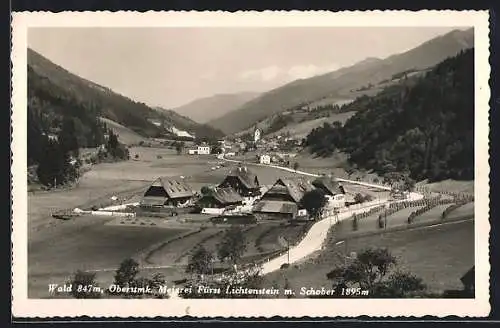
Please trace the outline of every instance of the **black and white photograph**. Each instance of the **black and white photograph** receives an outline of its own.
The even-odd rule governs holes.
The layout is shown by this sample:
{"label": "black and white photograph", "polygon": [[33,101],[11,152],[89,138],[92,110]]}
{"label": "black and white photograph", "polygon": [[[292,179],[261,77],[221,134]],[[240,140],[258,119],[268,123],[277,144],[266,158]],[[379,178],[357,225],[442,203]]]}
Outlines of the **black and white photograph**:
{"label": "black and white photograph", "polygon": [[[342,303],[344,299],[369,301],[441,300],[448,307],[406,308],[398,315],[442,311],[482,312],[472,305],[488,309],[488,192],[488,85],[487,14],[470,13],[470,19],[452,19],[453,12],[429,15],[429,22],[417,15],[401,12],[400,25],[391,24],[382,12],[343,24],[247,24],[243,14],[239,25],[208,23],[162,25],[159,18],[134,22],[103,25],[89,14],[86,26],[81,16],[54,15],[54,24],[43,18],[30,26],[25,12],[22,39],[15,50],[20,56],[13,99],[25,99],[13,106],[15,166],[18,192],[14,217],[15,244],[21,240],[14,262],[26,276],[14,280],[28,301],[73,302],[53,304],[92,304],[95,299],[117,302],[126,299],[139,306],[153,300],[165,308],[182,301],[178,316],[192,299],[194,312],[207,313],[211,299],[230,299],[246,313],[244,300],[276,301],[281,315],[300,299],[301,315],[324,313],[343,315],[332,308],[319,311],[312,298]],[[260,303],[264,313],[272,314],[271,303]],[[230,15],[237,22],[238,12]]]}

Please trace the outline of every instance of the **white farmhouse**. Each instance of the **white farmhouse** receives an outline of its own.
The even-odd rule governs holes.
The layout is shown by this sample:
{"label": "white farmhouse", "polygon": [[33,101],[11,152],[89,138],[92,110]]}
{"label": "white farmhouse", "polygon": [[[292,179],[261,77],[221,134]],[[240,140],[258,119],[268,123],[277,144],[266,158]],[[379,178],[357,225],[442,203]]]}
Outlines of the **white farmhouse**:
{"label": "white farmhouse", "polygon": [[200,145],[195,148],[191,149],[188,150],[188,154],[193,155],[209,155],[210,153],[210,146],[206,145]]}
{"label": "white farmhouse", "polygon": [[263,155],[261,155],[259,160],[260,164],[265,164],[269,165],[271,162],[271,157],[269,155],[265,154]]}

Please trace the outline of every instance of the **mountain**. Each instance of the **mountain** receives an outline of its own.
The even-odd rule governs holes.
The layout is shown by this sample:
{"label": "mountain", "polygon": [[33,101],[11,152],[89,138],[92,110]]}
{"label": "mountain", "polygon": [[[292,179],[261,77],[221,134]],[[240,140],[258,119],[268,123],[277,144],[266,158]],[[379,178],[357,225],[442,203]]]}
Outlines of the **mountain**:
{"label": "mountain", "polygon": [[356,114],[346,121],[344,125],[326,123],[321,127],[314,129],[306,138],[304,144],[314,154],[328,158],[337,151],[348,153],[350,164],[382,174],[393,172],[409,172],[410,176],[418,180],[428,179],[434,181],[449,179],[464,180],[474,180],[474,49],[467,49],[459,53],[456,57],[448,58],[411,84],[402,83],[387,89],[373,97],[362,97],[350,104],[343,106],[345,110],[356,110]]}
{"label": "mountain", "polygon": [[213,96],[197,99],[187,104],[173,109],[174,111],[199,123],[205,123],[224,115],[238,108],[245,103],[258,96],[258,93],[250,92],[241,92],[243,93],[225,94],[218,94]]}
{"label": "mountain", "polygon": [[192,135],[200,139],[218,139],[223,137],[224,133],[220,130],[206,124],[200,124],[185,116],[181,115],[175,111],[162,108],[157,106],[153,108],[162,115],[167,121],[171,122],[172,126],[169,130],[173,133],[179,136],[186,136],[185,132],[190,135]]}
{"label": "mountain", "polygon": [[199,124],[176,113],[156,110],[143,103],[134,101],[105,87],[71,73],[31,49],[27,49],[28,73],[28,134],[29,138],[28,159],[31,163],[36,162],[37,152],[40,148],[36,140],[42,135],[57,135],[61,129],[63,121],[69,122],[75,135],[79,147],[95,147],[103,143],[107,127],[122,131],[126,131],[128,140],[132,141],[150,137],[171,137],[183,130],[203,137],[218,138],[224,134],[214,128]]}
{"label": "mountain", "polygon": [[[161,133],[161,129],[151,123],[148,119],[160,119],[161,115],[143,103],[136,102],[109,89],[93,82],[80,77],[55,64],[33,50],[28,49],[28,93],[35,97],[44,98],[46,93],[51,93],[53,99],[44,99],[47,103],[62,102],[57,106],[43,106],[43,112],[51,111],[53,114],[75,116],[81,115],[102,116],[122,125],[145,137],[156,136]],[[76,113],[81,110],[85,113]]]}
{"label": "mountain", "polygon": [[464,30],[456,30],[430,40],[409,51],[382,59],[370,58],[349,67],[342,68],[336,71],[306,79],[297,80],[262,94],[246,103],[236,110],[208,123],[226,133],[234,133],[249,128],[259,121],[271,115],[306,105],[312,102],[325,97],[342,99],[349,98],[354,99],[358,96],[366,94],[374,94],[375,87],[384,80],[391,79],[396,74],[407,71],[423,70],[433,66],[445,59],[455,55],[462,50],[473,47],[474,39],[473,29]]}

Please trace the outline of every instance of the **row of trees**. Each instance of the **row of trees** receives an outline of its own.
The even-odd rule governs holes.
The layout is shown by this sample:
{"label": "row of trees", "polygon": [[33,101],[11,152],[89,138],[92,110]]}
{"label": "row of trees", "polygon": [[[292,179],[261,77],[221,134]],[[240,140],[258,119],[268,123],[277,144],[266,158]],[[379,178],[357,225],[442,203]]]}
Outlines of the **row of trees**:
{"label": "row of trees", "polygon": [[[125,298],[168,298],[168,294],[163,293],[159,293],[159,287],[165,285],[165,277],[160,273],[154,273],[149,277],[139,276],[140,271],[138,262],[131,258],[126,258],[115,272],[113,284],[121,288],[146,288],[148,285],[153,292],[121,292],[116,290],[102,289],[96,281],[96,273],[78,270],[72,277],[69,282],[72,286],[71,295],[75,298],[81,299],[88,298],[100,298],[104,296],[117,296]],[[79,285],[83,288],[78,288]]]}
{"label": "row of trees", "polygon": [[[455,57],[447,59],[423,76],[415,79],[415,85],[404,84],[392,87],[389,94],[383,92],[375,97],[363,98],[343,106],[344,110],[357,109],[357,113],[346,122],[343,127],[340,123],[326,124],[314,130],[304,139],[304,145],[309,147],[312,153],[322,156],[329,156],[338,150],[348,153],[350,163],[355,163],[361,168],[372,169],[379,174],[408,171],[411,178],[418,180],[427,178],[431,180],[454,179],[474,179],[474,50],[470,49],[462,52]],[[358,109],[360,101],[364,105]]]}

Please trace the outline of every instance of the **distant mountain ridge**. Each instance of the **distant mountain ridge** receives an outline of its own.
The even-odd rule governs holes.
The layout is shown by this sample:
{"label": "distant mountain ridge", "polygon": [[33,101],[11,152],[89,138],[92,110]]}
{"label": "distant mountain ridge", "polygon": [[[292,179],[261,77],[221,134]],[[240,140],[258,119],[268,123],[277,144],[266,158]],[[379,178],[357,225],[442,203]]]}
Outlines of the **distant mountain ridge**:
{"label": "distant mountain ridge", "polygon": [[244,104],[238,109],[207,123],[229,134],[239,132],[252,126],[257,122],[271,115],[285,111],[295,107],[305,105],[323,97],[353,98],[363,94],[354,92],[372,84],[375,85],[384,80],[391,78],[394,74],[413,69],[422,70],[433,66],[447,58],[454,56],[462,50],[473,47],[474,43],[474,32],[472,28],[467,30],[455,30],[441,36],[432,39],[406,52],[393,55],[384,59],[369,58],[349,67],[345,67],[333,72],[306,79],[297,80],[280,87],[264,93]]}
{"label": "distant mountain ridge", "polygon": [[252,92],[240,92],[242,93],[224,94],[218,94],[208,97],[196,99],[184,105],[171,109],[174,111],[199,123],[206,123],[224,115],[238,108],[245,103],[258,96],[260,93]]}
{"label": "distant mountain ridge", "polygon": [[[179,130],[186,131],[195,135],[199,133],[204,137],[219,138],[223,133],[217,129],[199,124],[174,112],[156,110],[143,103],[135,101],[117,93],[108,88],[78,76],[58,65],[28,47],[28,95],[29,102],[28,109],[31,113],[30,117],[33,124],[33,129],[41,132],[59,128],[61,117],[69,117],[77,121],[82,145],[93,146],[102,141],[102,136],[97,131],[100,127],[98,117],[106,118],[136,133],[142,137],[162,137],[176,134],[172,131]],[[154,124],[159,121],[163,124]]]}

